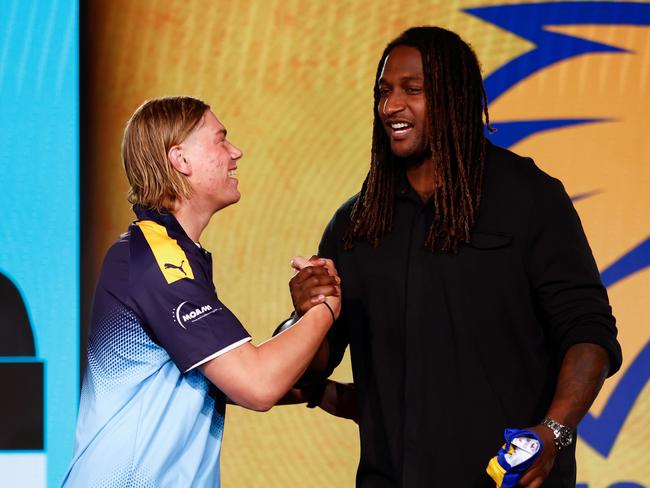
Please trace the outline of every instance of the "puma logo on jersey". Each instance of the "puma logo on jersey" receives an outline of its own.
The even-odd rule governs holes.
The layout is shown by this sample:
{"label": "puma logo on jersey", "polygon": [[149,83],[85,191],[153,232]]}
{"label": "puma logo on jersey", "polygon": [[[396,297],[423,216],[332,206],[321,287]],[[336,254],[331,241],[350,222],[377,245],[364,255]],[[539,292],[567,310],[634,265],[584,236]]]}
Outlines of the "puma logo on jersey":
{"label": "puma logo on jersey", "polygon": [[180,280],[189,279],[194,279],[194,275],[192,265],[189,261],[184,251],[175,239],[169,236],[166,228],[158,223],[147,220],[142,220],[135,223],[141,231],[155,258],[157,264],[168,284],[174,283]]}
{"label": "puma logo on jersey", "polygon": [[178,266],[171,263],[165,263],[164,266],[165,269],[177,269],[181,271],[186,277],[187,275],[187,274],[183,268],[183,265],[185,261],[183,260]]}

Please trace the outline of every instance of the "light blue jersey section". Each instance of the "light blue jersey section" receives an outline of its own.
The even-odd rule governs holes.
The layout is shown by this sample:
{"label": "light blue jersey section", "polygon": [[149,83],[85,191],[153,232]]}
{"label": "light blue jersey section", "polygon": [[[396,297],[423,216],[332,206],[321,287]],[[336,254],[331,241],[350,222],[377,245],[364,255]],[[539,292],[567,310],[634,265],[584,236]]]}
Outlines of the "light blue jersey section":
{"label": "light blue jersey section", "polygon": [[87,488],[104,487],[110,488],[216,487],[220,486],[219,456],[224,424],[225,398],[197,369],[183,375],[164,349],[151,340],[133,312],[127,308],[114,303],[114,310],[108,312],[96,323],[89,339],[88,364],[81,395],[74,458],[62,486]]}

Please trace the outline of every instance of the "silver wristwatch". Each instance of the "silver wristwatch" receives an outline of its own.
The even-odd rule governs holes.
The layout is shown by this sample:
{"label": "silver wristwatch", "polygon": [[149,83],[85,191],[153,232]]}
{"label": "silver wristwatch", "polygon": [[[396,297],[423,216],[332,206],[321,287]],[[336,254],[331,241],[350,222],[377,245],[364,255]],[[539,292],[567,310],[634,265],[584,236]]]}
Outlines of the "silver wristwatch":
{"label": "silver wristwatch", "polygon": [[540,423],[550,429],[553,433],[554,437],[554,442],[556,446],[558,451],[560,451],[564,448],[569,446],[573,442],[574,436],[574,431],[570,428],[557,422],[555,420],[545,417]]}

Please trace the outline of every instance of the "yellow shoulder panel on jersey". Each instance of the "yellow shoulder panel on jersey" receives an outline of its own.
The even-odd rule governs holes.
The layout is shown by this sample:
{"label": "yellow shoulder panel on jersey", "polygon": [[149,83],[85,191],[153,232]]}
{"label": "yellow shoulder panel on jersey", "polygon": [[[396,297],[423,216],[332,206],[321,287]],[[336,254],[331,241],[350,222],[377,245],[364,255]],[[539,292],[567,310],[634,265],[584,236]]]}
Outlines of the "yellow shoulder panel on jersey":
{"label": "yellow shoulder panel on jersey", "polygon": [[152,221],[140,221],[136,223],[141,230],[154,255],[160,269],[168,283],[171,284],[181,279],[187,278],[194,279],[193,271],[185,253],[176,240],[170,237],[164,227]]}

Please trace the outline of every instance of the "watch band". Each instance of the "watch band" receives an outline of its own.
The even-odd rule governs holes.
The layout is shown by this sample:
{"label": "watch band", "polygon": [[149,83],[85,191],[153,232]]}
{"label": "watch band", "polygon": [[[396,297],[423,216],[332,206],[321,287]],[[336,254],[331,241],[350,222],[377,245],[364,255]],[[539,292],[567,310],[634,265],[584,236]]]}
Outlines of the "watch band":
{"label": "watch band", "polygon": [[554,438],[554,443],[558,451],[560,451],[564,448],[568,447],[573,441],[574,435],[574,430],[548,417],[545,417],[541,422],[541,424],[548,428],[553,432]]}

